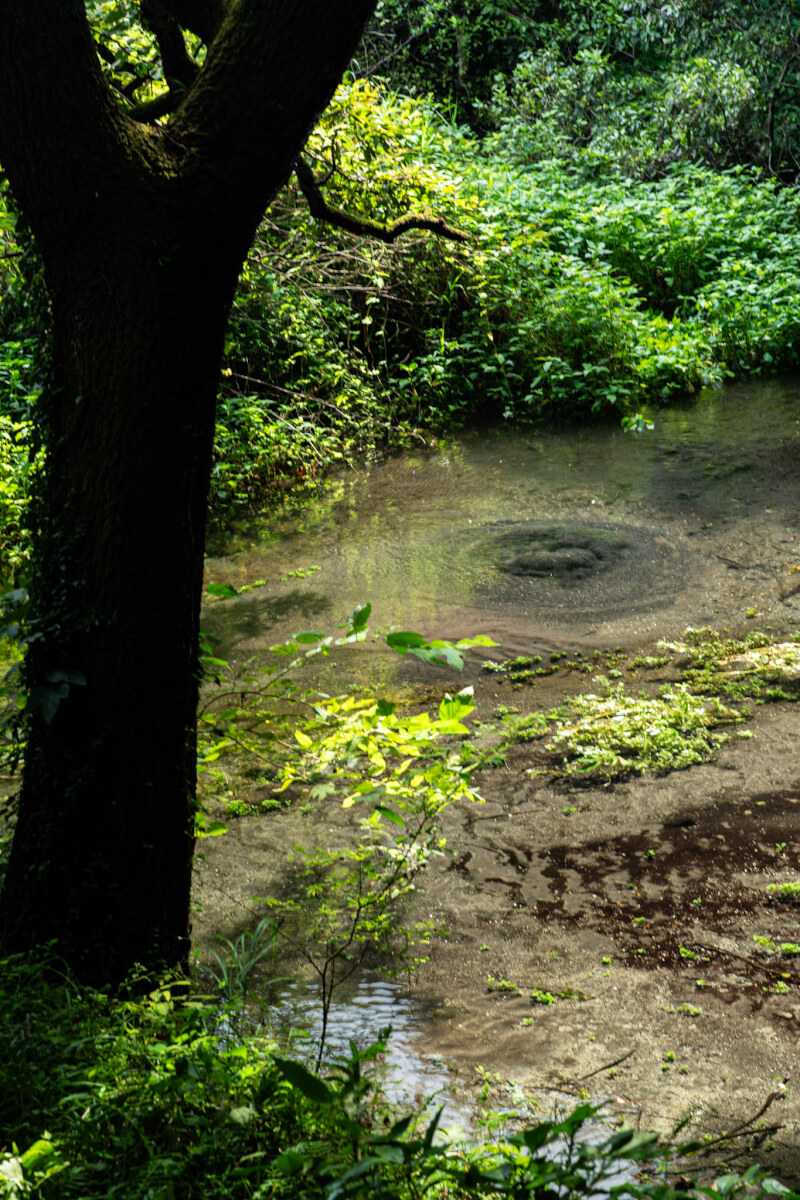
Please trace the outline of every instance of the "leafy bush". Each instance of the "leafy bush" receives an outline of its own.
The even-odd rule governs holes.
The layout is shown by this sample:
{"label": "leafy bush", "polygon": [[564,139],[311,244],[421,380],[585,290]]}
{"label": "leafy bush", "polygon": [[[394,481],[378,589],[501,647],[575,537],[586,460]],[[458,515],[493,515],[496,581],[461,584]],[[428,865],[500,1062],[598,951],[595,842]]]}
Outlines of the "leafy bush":
{"label": "leafy bush", "polygon": [[40,963],[14,958],[3,960],[0,1012],[0,1122],[5,1140],[0,1150],[0,1194],[10,1198],[38,1195],[45,1200],[151,1200],[179,1196],[184,1200],[224,1200],[240,1196],[301,1200],[408,1200],[421,1194],[478,1197],[498,1196],[588,1198],[608,1189],[634,1200],[682,1200],[702,1194],[753,1198],[777,1194],[796,1200],[798,1195],[753,1166],[741,1174],[727,1173],[706,1186],[667,1181],[667,1176],[637,1178],[629,1164],[652,1168],[664,1165],[676,1151],[659,1143],[657,1135],[621,1128],[596,1141],[585,1136],[597,1110],[583,1104],[574,1112],[486,1142],[452,1140],[437,1133],[440,1116],[424,1121],[390,1112],[383,1101],[371,1069],[386,1041],[337,1060],[323,1076],[278,1053],[276,1043],[258,1030],[245,1031],[236,1013],[194,995],[184,981],[170,980],[141,998],[113,998],[81,987],[59,971],[57,960]]}
{"label": "leafy bush", "polygon": [[[683,165],[659,180],[634,184],[617,178],[595,183],[552,160],[524,169],[496,164],[470,134],[443,123],[425,103],[390,95],[363,81],[343,87],[308,149],[332,204],[383,222],[410,210],[438,212],[469,235],[463,246],[415,236],[394,246],[313,224],[297,191],[287,190],[265,222],[237,299],[228,351],[224,431],[234,456],[220,444],[216,497],[244,498],[284,471],[303,477],[386,439],[405,438],[420,423],[439,429],[481,419],[540,420],[637,409],[643,404],[721,381],[726,374],[786,366],[796,361],[797,323],[791,297],[797,274],[798,198],[740,168],[724,174]],[[295,406],[284,430],[279,426],[289,402]]]}
{"label": "leafy bush", "polygon": [[[384,0],[364,52],[371,61],[387,52],[389,31],[406,29],[411,41],[390,72],[413,52],[418,90],[434,79],[455,46],[472,112],[483,95],[485,121],[500,127],[481,142],[470,131],[447,122],[426,99],[398,95],[362,78],[344,83],[305,150],[330,204],[381,223],[411,212],[440,214],[467,236],[461,245],[416,231],[391,245],[315,222],[295,182],[280,194],[262,225],[240,281],[226,345],[211,491],[211,510],[222,519],[351,460],[456,426],[485,421],[582,420],[611,413],[623,416],[743,372],[780,369],[797,362],[798,200],[796,191],[764,182],[752,168],[709,169],[697,162],[720,164],[783,154],[793,117],[789,101],[800,19],[788,6],[713,0],[666,5],[650,0],[564,0],[556,20],[538,6],[474,5],[471,0]],[[30,342],[8,341],[0,354],[0,511],[4,557],[0,577],[19,573],[25,521],[27,412],[22,411],[14,358],[29,356]],[[9,204],[0,209],[4,335],[43,330],[47,310],[27,301],[36,272]],[[120,84],[128,71],[126,54],[154,62],[151,37],[142,35],[129,4],[97,0],[90,12],[110,76]],[[772,99],[770,148],[751,153],[767,97]],[[162,81],[142,83],[141,99],[155,94]]]}
{"label": "leafy bush", "polygon": [[35,343],[29,338],[23,341],[0,342],[0,588],[14,584],[25,569],[29,554],[28,501],[32,476],[38,462],[32,450],[33,434],[31,412],[36,390]]}
{"label": "leafy bush", "polygon": [[643,179],[657,177],[676,162],[705,163],[718,168],[740,161],[742,145],[751,138],[752,111],[758,95],[758,80],[737,63],[699,55],[659,73],[621,71],[611,56],[595,48],[581,49],[571,58],[550,43],[539,50],[524,52],[510,76],[497,76],[490,103],[483,109],[498,130],[485,141],[485,152],[509,162],[528,164],[555,157],[572,165],[588,178],[611,172]]}
{"label": "leafy bush", "polygon": [[270,1061],[274,1044],[259,1035],[231,1043],[220,1036],[221,1011],[191,997],[185,982],[171,981],[142,999],[118,1000],[81,988],[59,973],[56,961],[44,966],[15,959],[3,961],[3,999],[0,1027],[2,1049],[0,1123],[4,1136],[0,1165],[0,1194],[11,1196],[38,1195],[61,1198],[182,1196],[212,1198],[243,1194],[268,1173],[265,1168],[287,1142],[322,1131],[319,1123]]}
{"label": "leafy bush", "polygon": [[491,99],[480,108],[482,122],[498,131],[489,141],[492,154],[523,164],[556,156],[590,175],[607,172],[652,179],[674,163],[702,163],[719,169],[747,162],[787,180],[796,175],[799,111],[795,99],[800,20],[792,0],[746,0],[706,0],[664,4],[654,0],[607,0],[602,4],[568,0],[558,6],[558,16],[532,24],[514,69],[494,75]]}

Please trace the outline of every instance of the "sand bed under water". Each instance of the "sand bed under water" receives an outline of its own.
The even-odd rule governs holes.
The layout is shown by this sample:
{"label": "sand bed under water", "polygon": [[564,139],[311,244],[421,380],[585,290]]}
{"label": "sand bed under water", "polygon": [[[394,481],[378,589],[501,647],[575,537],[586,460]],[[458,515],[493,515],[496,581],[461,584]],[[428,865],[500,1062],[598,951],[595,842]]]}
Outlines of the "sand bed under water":
{"label": "sand bed under water", "polygon": [[[514,747],[504,767],[486,772],[476,781],[485,804],[447,812],[447,853],[427,872],[417,899],[418,911],[450,930],[412,982],[418,1010],[403,990],[350,1004],[354,1030],[365,1008],[398,1012],[404,1058],[433,1065],[432,1085],[455,1081],[461,1102],[489,1090],[498,1106],[524,1091],[546,1112],[566,1097],[607,1096],[633,1121],[667,1131],[691,1111],[686,1137],[732,1130],[760,1110],[781,1080],[797,1074],[800,1033],[800,959],[786,958],[779,971],[753,938],[797,942],[800,908],[774,899],[766,884],[800,877],[800,713],[792,703],[758,706],[748,739],[732,737],[713,762],[672,773],[586,787],[527,772],[541,763],[536,743]],[[702,399],[697,408],[661,413],[654,433],[638,439],[614,429],[557,434],[483,434],[344,478],[312,510],[240,532],[208,566],[208,578],[236,586],[266,578],[267,586],[209,607],[204,622],[230,658],[245,659],[299,628],[329,628],[356,604],[371,600],[375,621],[451,638],[490,632],[500,645],[491,655],[582,653],[619,647],[629,661],[692,624],[743,633],[755,626],[788,636],[800,630],[800,468],[797,431],[800,383],[785,381],[738,386]],[[231,822],[229,836],[206,842],[197,880],[197,944],[247,926],[254,896],[264,896],[283,878],[286,851],[308,830],[309,817],[288,810]],[[374,648],[343,653],[321,679],[329,691],[352,680],[459,687],[474,681],[479,712],[488,719],[498,704],[544,708],[587,686],[587,677],[564,671],[517,691],[507,678],[482,672],[477,655],[460,678]],[[755,1130],[758,1160],[797,1172],[800,1075],[766,1107]],[[312,819],[336,838],[343,815],[322,805]],[[413,1066],[407,1096],[425,1089],[426,1070]],[[519,991],[491,988],[489,977],[519,985]],[[534,1003],[533,990],[550,993],[553,1004]]]}

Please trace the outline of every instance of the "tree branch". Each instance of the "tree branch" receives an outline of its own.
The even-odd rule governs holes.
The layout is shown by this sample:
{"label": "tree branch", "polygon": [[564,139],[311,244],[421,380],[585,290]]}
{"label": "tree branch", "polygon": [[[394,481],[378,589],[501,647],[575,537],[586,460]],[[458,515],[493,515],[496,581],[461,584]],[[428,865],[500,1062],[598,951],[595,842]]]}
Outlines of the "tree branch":
{"label": "tree branch", "polygon": [[349,214],[328,204],[308,163],[301,156],[295,163],[295,174],[312,216],[316,219],[360,236],[372,237],[387,243],[392,243],[411,230],[418,229],[430,231],[449,240],[462,243],[468,240],[465,233],[447,224],[443,218],[425,214],[407,214],[388,225],[381,224]]}
{"label": "tree branch", "polygon": [[195,34],[207,45],[213,41],[223,21],[229,6],[228,0],[159,0],[159,4],[179,26]]}
{"label": "tree branch", "polygon": [[[118,196],[132,193],[142,180],[159,177],[168,154],[160,138],[130,121],[103,72],[98,50],[88,24],[84,0],[37,0],[36,5],[15,0],[0,0],[0,160],[12,181],[15,193],[37,235],[43,237],[48,229],[75,230],[75,220],[92,222],[105,204],[116,205]],[[31,62],[47,61],[48,72],[32,71]]]}
{"label": "tree branch", "polygon": [[165,78],[171,90],[177,83],[184,89],[188,89],[198,72],[198,67],[188,52],[180,25],[162,0],[141,0],[141,8],[142,16],[149,26],[157,40]]}
{"label": "tree branch", "polygon": [[[229,5],[194,84],[163,129],[163,143],[178,157],[181,194],[193,196],[224,234],[249,227],[248,241],[252,236],[265,206],[289,177],[298,147],[304,144],[340,80],[377,0],[307,0],[303,5],[287,0],[237,0]],[[189,0],[162,0],[178,20],[180,6],[189,7]]]}
{"label": "tree branch", "polygon": [[168,92],[160,95],[150,100],[142,102],[130,110],[129,116],[137,122],[145,124],[152,123],[176,110],[186,95],[186,90],[182,88],[173,88]]}

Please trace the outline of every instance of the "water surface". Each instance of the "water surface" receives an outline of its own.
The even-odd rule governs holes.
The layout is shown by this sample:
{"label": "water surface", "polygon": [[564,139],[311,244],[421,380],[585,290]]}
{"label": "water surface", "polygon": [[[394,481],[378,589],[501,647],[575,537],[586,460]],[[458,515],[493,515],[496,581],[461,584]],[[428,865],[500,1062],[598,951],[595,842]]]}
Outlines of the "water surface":
{"label": "water surface", "polygon": [[[264,579],[268,585],[208,609],[205,625],[223,638],[227,653],[248,655],[303,628],[328,630],[357,604],[372,602],[374,624],[416,629],[427,634],[455,637],[474,632],[492,632],[507,650],[565,641],[630,640],[743,614],[747,592],[762,594],[765,604],[779,603],[789,584],[775,580],[800,558],[795,526],[800,491],[797,454],[800,379],[794,378],[740,384],[703,394],[696,403],[655,413],[655,431],[636,437],[616,425],[554,432],[485,431],[465,434],[430,452],[407,453],[333,480],[320,501],[252,523],[229,538],[222,554],[209,560],[207,578],[237,586]],[[574,557],[587,537],[617,545],[617,559],[593,571],[520,573],[507,570],[509,533],[546,538],[555,530]]]}

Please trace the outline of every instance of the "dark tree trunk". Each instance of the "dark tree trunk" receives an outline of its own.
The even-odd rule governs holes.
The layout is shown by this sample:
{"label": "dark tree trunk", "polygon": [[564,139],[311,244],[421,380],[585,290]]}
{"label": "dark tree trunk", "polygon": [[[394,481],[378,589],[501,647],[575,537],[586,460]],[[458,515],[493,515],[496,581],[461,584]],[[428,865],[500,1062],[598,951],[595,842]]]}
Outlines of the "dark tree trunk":
{"label": "dark tree trunk", "polygon": [[[144,129],[122,114],[100,75],[81,0],[0,0],[0,157],[40,245],[53,309],[53,379],[42,402],[47,459],[32,584],[33,634],[25,669],[30,694],[29,735],[19,816],[0,904],[0,937],[9,951],[50,943],[83,978],[96,983],[120,981],[137,962],[149,972],[186,960],[193,837],[199,604],[219,358],[238,272],[263,209],[285,179],[312,123],[334,88],[375,1],[210,0],[196,9],[221,26],[196,81],[166,129]],[[180,18],[181,3],[163,1]]]}
{"label": "dark tree trunk", "polygon": [[141,252],[148,240],[128,212],[125,232],[81,247],[80,261],[57,262],[50,274],[56,336],[53,384],[43,402],[49,451],[32,597],[36,623],[26,666],[31,718],[19,820],[8,868],[2,912],[5,943],[11,950],[57,939],[57,951],[89,981],[118,980],[136,963],[181,963],[188,953],[188,906],[193,838],[199,602],[218,363],[237,263],[229,248],[227,269],[201,252],[201,242]]}

